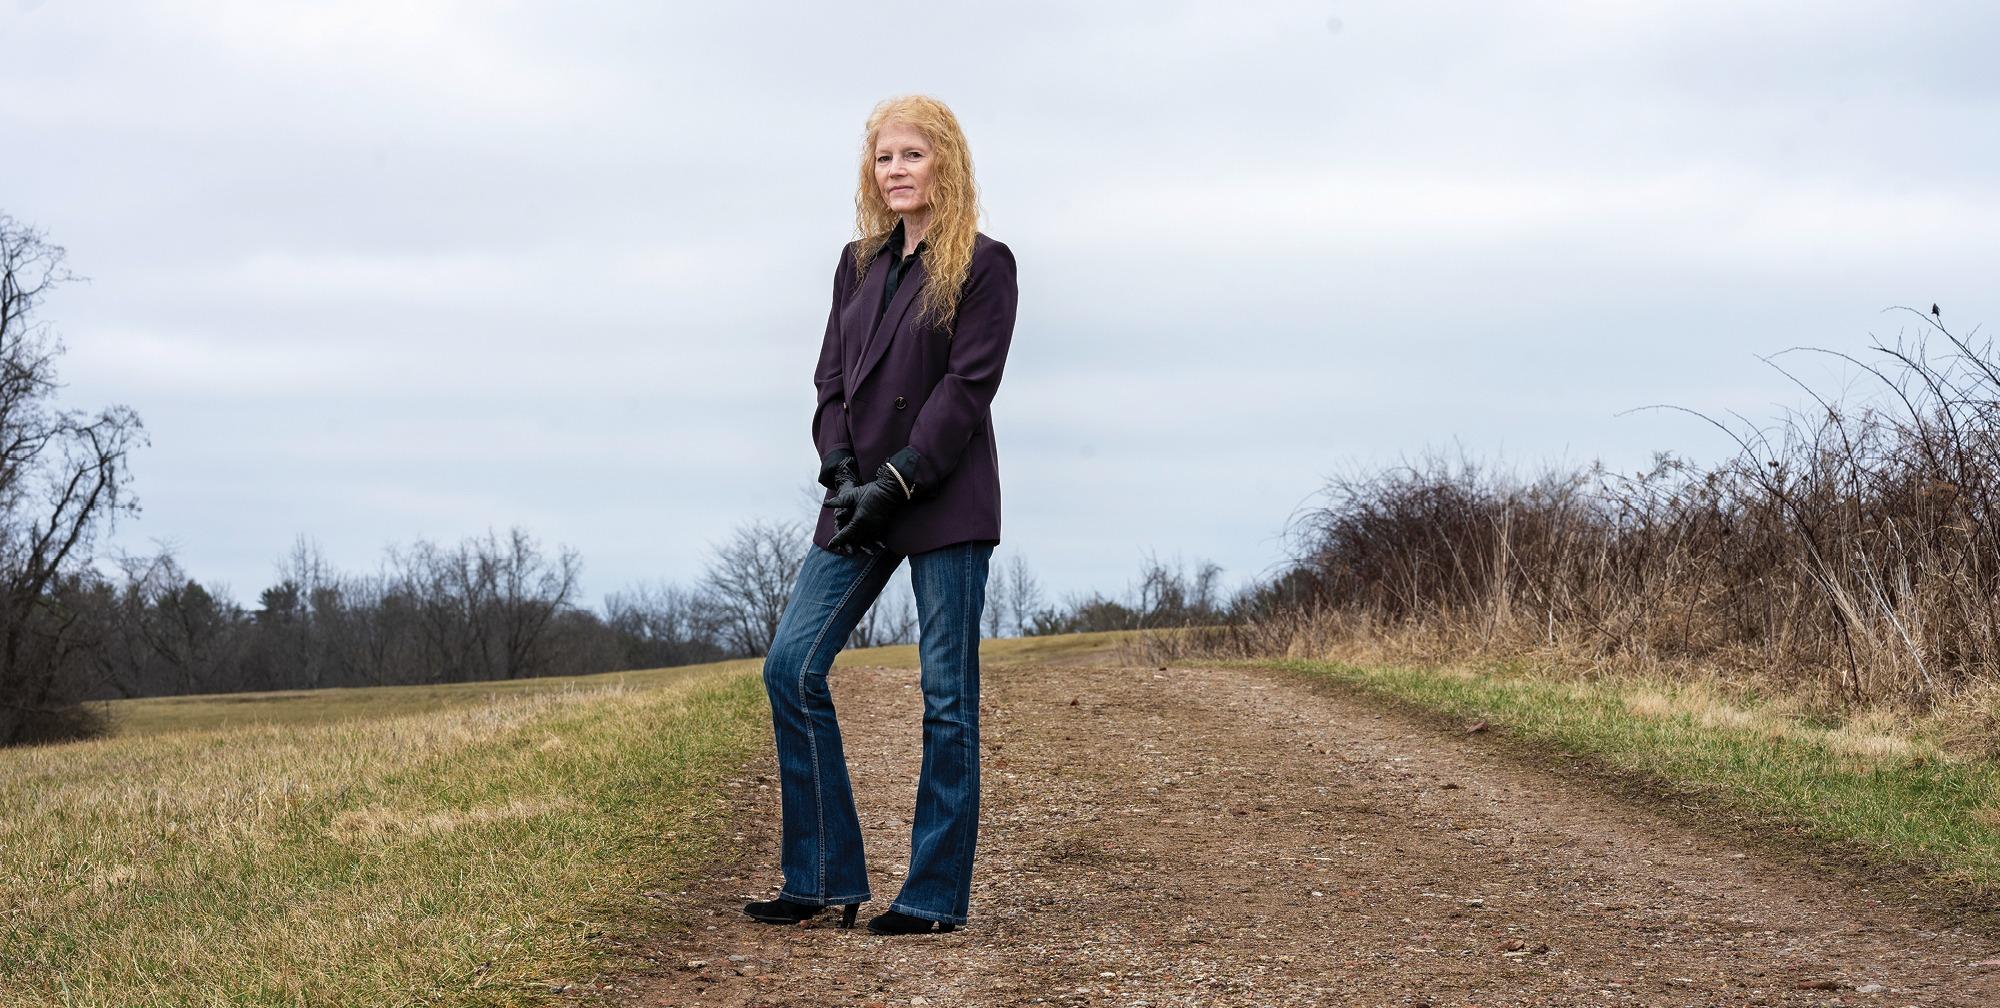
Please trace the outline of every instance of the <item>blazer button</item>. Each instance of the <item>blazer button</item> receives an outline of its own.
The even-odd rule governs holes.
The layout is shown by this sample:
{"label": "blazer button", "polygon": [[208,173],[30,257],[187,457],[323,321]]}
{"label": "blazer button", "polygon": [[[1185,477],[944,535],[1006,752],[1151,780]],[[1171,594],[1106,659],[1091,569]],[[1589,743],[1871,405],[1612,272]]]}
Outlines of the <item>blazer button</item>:
{"label": "blazer button", "polygon": [[843,400],[841,404],[843,412],[848,412],[848,405],[847,401]]}
{"label": "blazer button", "polygon": [[897,396],[894,402],[894,408],[900,410],[905,408],[906,402],[905,398],[902,396]]}

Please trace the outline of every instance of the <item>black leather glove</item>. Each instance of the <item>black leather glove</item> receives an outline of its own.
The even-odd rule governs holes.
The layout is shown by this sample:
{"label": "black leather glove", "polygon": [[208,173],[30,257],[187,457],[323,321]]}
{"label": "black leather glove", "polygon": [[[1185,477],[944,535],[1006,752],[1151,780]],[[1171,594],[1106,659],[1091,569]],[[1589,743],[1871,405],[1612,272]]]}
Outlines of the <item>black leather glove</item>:
{"label": "black leather glove", "polygon": [[838,509],[852,508],[852,518],[838,527],[827,548],[837,552],[845,547],[858,548],[873,554],[884,548],[882,537],[893,518],[909,500],[917,496],[921,488],[916,481],[916,474],[923,469],[921,458],[908,447],[880,465],[871,481],[848,488],[826,502],[826,506]]}
{"label": "black leather glove", "polygon": [[[854,487],[859,481],[858,467],[854,453],[847,448],[837,448],[823,458],[818,480],[831,494],[838,494]],[[852,508],[842,507],[835,510],[836,527],[845,523],[851,518]]]}

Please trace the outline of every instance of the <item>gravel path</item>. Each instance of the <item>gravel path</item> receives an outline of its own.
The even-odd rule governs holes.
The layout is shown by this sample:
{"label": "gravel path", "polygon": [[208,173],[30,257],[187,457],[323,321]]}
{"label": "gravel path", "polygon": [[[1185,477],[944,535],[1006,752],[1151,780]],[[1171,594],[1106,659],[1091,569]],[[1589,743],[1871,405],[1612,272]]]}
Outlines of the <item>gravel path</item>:
{"label": "gravel path", "polygon": [[981,825],[969,924],[952,934],[876,937],[863,926],[894,897],[905,869],[919,760],[921,703],[914,669],[838,667],[831,676],[864,826],[874,896],[851,931],[834,927],[834,912],[803,926],[765,926],[742,915],[740,905],[776,891],[778,792],[769,753],[733,786],[740,846],[695,888],[666,896],[691,927],[637,943],[660,964],[652,974],[614,978],[619,1005],[1432,1005],[1875,1005],[2000,1006],[2000,946],[1892,900],[1697,832],[1632,800],[1495,754],[1490,744],[1276,672],[1104,665],[989,665],[983,673]]}

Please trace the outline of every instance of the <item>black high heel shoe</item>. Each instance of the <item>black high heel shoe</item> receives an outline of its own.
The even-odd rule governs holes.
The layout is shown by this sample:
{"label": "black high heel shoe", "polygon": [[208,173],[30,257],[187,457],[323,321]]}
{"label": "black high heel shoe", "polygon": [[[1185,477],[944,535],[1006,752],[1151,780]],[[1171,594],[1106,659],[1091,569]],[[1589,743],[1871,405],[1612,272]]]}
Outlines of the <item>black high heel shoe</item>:
{"label": "black high heel shoe", "polygon": [[[780,897],[774,900],[749,902],[743,908],[745,913],[761,922],[775,924],[795,924],[817,916],[831,905],[823,905],[799,903]],[[842,904],[842,914],[838,927],[851,928],[855,922],[860,903]]]}
{"label": "black high heel shoe", "polygon": [[870,931],[877,934],[904,934],[929,932],[934,930],[940,933],[946,933],[955,930],[957,925],[950,923],[912,916],[892,909],[871,919],[867,926]]}

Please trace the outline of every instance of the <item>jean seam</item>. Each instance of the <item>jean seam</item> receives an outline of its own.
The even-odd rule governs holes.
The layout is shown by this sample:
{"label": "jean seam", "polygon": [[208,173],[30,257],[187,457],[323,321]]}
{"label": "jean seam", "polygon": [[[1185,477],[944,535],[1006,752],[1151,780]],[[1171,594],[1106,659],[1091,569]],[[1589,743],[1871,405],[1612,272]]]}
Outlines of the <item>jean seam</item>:
{"label": "jean seam", "polygon": [[[968,544],[962,555],[961,572],[961,607],[963,658],[960,664],[958,690],[962,703],[971,700],[971,708],[966,717],[968,730],[961,731],[962,762],[970,770],[976,767],[977,753],[973,738],[979,718],[976,699],[968,696],[967,685],[969,668],[977,661],[976,625],[972,618],[971,571],[974,545]],[[970,836],[976,829],[976,811],[963,825],[960,840],[959,885],[969,887],[971,866]],[[969,797],[976,810],[978,798],[976,785]]]}
{"label": "jean seam", "polygon": [[823,787],[817,750],[816,733],[810,711],[805,702],[804,689],[806,675],[830,626],[836,621],[847,603],[879,559],[879,554],[874,554],[851,582],[827,618],[822,621],[818,631],[801,664],[797,678],[798,703],[806,726],[811,762],[817,827],[815,836],[817,844],[817,889],[825,891],[826,845]]}

